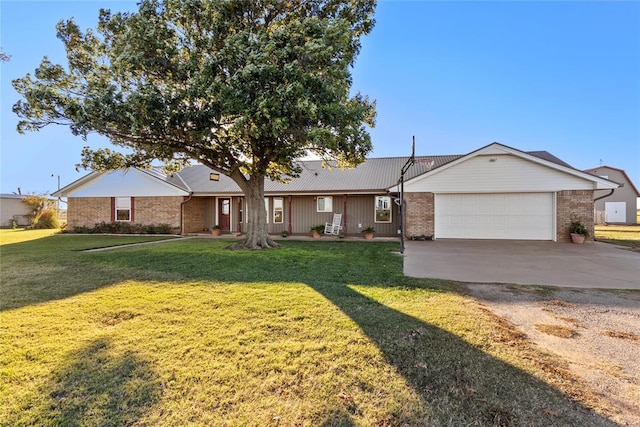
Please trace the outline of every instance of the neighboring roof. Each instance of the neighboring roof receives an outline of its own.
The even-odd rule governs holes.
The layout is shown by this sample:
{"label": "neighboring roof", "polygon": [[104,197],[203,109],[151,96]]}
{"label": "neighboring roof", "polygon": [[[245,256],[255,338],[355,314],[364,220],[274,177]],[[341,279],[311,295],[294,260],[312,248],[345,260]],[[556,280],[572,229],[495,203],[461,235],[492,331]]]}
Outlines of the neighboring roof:
{"label": "neighboring roof", "polygon": [[27,196],[26,195],[11,193],[0,193],[0,198],[7,199],[22,199]]}
{"label": "neighboring roof", "polygon": [[587,169],[583,172],[594,174],[593,172],[599,169],[607,168],[608,169],[617,171],[621,173],[635,193],[637,197],[640,197],[640,193],[631,180],[624,170],[610,166],[602,165],[602,166],[594,168]]}

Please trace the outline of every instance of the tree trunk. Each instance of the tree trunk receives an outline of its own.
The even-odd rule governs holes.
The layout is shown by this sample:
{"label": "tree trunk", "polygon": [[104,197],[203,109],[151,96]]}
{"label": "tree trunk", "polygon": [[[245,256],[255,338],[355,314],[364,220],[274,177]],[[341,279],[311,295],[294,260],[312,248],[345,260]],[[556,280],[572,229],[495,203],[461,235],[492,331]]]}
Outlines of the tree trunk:
{"label": "tree trunk", "polygon": [[277,248],[278,244],[269,237],[267,232],[266,215],[266,211],[264,199],[264,177],[252,177],[248,180],[244,180],[241,186],[244,192],[247,203],[247,232],[244,240],[228,247],[231,249],[256,249]]}

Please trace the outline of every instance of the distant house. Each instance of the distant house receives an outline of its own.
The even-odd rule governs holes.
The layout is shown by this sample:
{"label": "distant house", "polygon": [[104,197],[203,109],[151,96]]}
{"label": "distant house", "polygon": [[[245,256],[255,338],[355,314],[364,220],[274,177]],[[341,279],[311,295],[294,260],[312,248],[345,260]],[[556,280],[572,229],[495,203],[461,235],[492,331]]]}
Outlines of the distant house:
{"label": "distant house", "polygon": [[[496,142],[465,155],[419,156],[405,177],[405,237],[430,236],[437,238],[512,239],[565,241],[569,238],[568,227],[574,219],[593,229],[593,194],[595,190],[617,188],[618,184],[573,168],[546,151],[524,152]],[[156,170],[131,169],[103,173],[93,172],[59,190],[54,196],[68,198],[68,225],[90,227],[99,222],[124,221],[145,224],[168,224],[181,233],[197,233],[218,224],[224,232],[243,232],[246,228],[246,204],[240,188],[228,177],[220,175],[218,181],[210,180],[211,168],[196,164],[170,176]],[[307,234],[312,226],[331,221],[334,213],[342,213],[343,233],[354,236],[368,226],[375,227],[376,235],[397,236],[401,228],[399,215],[400,171],[408,157],[370,158],[354,169],[323,168],[320,161],[300,161],[302,174],[288,183],[265,181],[265,204],[269,233]]]}
{"label": "distant house", "polygon": [[25,195],[15,194],[12,193],[8,194],[1,193],[0,196],[0,227],[7,228],[12,226],[13,221],[15,221],[16,225],[22,227],[31,225],[31,217],[29,208],[23,201]]}
{"label": "distant house", "polygon": [[620,187],[611,193],[611,190],[601,191],[594,192],[595,204],[595,211],[596,223],[623,224],[631,225],[637,223],[637,201],[640,196],[638,189],[636,188],[624,170],[604,165],[599,167],[585,170],[585,172],[619,183]]}

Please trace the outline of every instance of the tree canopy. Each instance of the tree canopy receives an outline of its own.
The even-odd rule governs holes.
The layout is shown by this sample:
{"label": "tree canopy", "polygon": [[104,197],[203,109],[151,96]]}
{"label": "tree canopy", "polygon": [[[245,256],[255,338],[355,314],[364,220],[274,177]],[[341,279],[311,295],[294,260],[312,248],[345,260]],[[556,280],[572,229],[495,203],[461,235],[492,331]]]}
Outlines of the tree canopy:
{"label": "tree canopy", "polygon": [[276,245],[267,237],[264,207],[264,179],[286,180],[299,172],[295,161],[309,151],[343,166],[353,166],[363,161],[372,147],[365,125],[374,126],[375,106],[366,96],[351,93],[351,68],[360,49],[360,38],[372,30],[375,0],[231,0],[227,1],[183,0],[142,0],[136,13],[122,13],[100,10],[97,27],[83,32],[71,18],[57,25],[58,37],[65,45],[68,65],[52,64],[45,56],[33,75],[14,80],[13,85],[23,98],[14,105],[13,111],[21,117],[18,132],[38,130],[51,124],[67,125],[74,135],[85,137],[92,132],[107,136],[114,145],[130,149],[127,154],[106,149],[93,151],[86,146],[82,152],[81,166],[97,170],[147,166],[155,159],[175,168],[196,161],[230,177],[240,186],[248,201],[247,247],[268,247]]}

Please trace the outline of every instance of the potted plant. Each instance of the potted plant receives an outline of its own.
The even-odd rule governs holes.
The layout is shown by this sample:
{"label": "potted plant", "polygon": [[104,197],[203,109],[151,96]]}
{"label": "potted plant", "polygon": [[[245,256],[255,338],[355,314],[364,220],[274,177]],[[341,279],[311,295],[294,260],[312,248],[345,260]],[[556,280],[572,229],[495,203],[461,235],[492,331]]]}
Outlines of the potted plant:
{"label": "potted plant", "polygon": [[284,238],[288,237],[289,234],[287,230],[285,230],[281,232],[281,236]]}
{"label": "potted plant", "polygon": [[375,230],[374,229],[373,227],[369,226],[362,230],[363,235],[366,240],[370,240],[373,239]]}
{"label": "potted plant", "polygon": [[211,229],[212,236],[214,236],[215,237],[220,235],[221,234],[221,230],[220,226],[216,224]]}
{"label": "potted plant", "polygon": [[319,239],[322,232],[323,234],[325,227],[324,225],[316,225],[312,227],[311,228],[311,233],[313,238],[315,239]]}
{"label": "potted plant", "polygon": [[582,244],[589,235],[588,231],[582,223],[578,221],[573,221],[570,226],[570,231],[572,242],[575,243]]}

